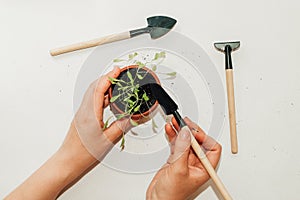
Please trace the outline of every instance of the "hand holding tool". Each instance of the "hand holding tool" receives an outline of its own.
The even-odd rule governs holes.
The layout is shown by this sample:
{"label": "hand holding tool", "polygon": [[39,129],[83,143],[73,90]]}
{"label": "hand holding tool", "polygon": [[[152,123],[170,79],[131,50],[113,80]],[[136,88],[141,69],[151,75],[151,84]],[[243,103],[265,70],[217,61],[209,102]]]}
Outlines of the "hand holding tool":
{"label": "hand holding tool", "polygon": [[[150,83],[140,87],[143,87],[147,85],[149,85],[151,89],[151,92],[156,99],[162,107],[166,115],[168,115],[172,114],[181,128],[185,127],[187,126],[177,110],[178,110],[178,106],[177,105],[173,100],[161,86],[155,83]],[[232,199],[221,180],[216,173],[214,169],[206,156],[205,152],[202,149],[191,132],[190,131],[191,137],[191,145],[204,167],[219,190],[225,200],[230,200]]]}

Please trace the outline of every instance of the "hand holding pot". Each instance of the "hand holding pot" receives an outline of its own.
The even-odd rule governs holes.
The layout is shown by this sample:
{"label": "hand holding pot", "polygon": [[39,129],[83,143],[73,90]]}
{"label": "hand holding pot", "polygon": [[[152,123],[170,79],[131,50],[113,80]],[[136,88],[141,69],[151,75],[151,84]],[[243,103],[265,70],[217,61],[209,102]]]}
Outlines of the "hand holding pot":
{"label": "hand holding pot", "polygon": [[[199,187],[205,183],[209,178],[208,174],[198,158],[194,153],[190,147],[191,141],[190,133],[184,129],[180,130],[178,135],[175,133],[179,130],[179,126],[173,118],[172,122],[176,130],[174,130],[171,124],[167,124],[165,128],[168,138],[171,143],[171,154],[167,162],[157,173],[154,177],[147,191],[147,199],[162,199],[166,200],[170,199],[175,200],[179,200],[186,199],[195,193]],[[207,156],[213,167],[216,167],[220,158],[221,152],[221,146],[210,137],[206,135],[200,127],[187,118],[185,118],[185,121],[194,135],[197,141],[202,144],[202,147],[205,148]]]}
{"label": "hand holding pot", "polygon": [[109,81],[109,77],[115,78],[119,76],[120,72],[120,68],[116,67],[107,74],[101,77],[90,85],[83,98],[82,103],[75,116],[73,123],[82,142],[85,147],[94,157],[101,161],[106,154],[109,149],[120,139],[124,132],[128,131],[131,126],[128,119],[124,118],[124,119],[117,120],[110,124],[110,126],[104,128],[103,115],[104,110],[109,104],[108,90],[111,86],[111,82]]}
{"label": "hand holding pot", "polygon": [[97,165],[115,143],[130,126],[130,123],[126,119],[114,121],[108,128],[103,131],[103,110],[108,106],[109,102],[106,92],[110,86],[110,82],[107,77],[117,77],[120,72],[120,68],[114,68],[114,70],[103,76],[98,80],[92,83],[85,94],[81,105],[72,122],[67,135],[63,143],[57,152],[50,158],[23,183],[8,195],[5,199],[55,199],[66,190],[78,181],[83,176]]}

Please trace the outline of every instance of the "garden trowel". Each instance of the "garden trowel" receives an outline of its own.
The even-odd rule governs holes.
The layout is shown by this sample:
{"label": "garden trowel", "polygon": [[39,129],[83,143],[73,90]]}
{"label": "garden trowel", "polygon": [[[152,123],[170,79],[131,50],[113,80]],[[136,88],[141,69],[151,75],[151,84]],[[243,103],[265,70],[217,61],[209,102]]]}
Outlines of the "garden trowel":
{"label": "garden trowel", "polygon": [[142,34],[149,33],[152,39],[156,39],[164,35],[170,31],[176,23],[177,22],[175,19],[165,16],[155,16],[147,18],[148,26],[144,28],[141,28],[124,32],[122,33],[114,34],[107,36],[79,43],[66,46],[50,50],[50,55],[54,56],[74,51],[88,48],[98,46],[104,44],[122,40],[128,39]]}

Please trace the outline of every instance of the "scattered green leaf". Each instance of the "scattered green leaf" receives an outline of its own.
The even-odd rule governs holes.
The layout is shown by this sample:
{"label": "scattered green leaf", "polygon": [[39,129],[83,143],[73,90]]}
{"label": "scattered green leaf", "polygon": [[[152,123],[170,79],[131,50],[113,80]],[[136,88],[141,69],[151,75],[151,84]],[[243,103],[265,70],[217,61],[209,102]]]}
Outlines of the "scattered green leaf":
{"label": "scattered green leaf", "polygon": [[176,76],[177,73],[175,72],[169,72],[171,73],[166,73],[166,75],[170,76],[174,76],[172,77]]}
{"label": "scattered green leaf", "polygon": [[135,52],[134,54],[130,54],[128,55],[128,59],[131,60],[136,56],[139,54]]}
{"label": "scattered green leaf", "polygon": [[153,59],[154,60],[152,61],[157,60],[161,58],[165,58],[166,56],[164,51],[158,53],[156,53]]}
{"label": "scattered green leaf", "polygon": [[157,69],[157,65],[153,65],[152,67],[152,71],[156,71]]}
{"label": "scattered green leaf", "polygon": [[123,59],[114,59],[113,62],[122,62],[126,60]]}

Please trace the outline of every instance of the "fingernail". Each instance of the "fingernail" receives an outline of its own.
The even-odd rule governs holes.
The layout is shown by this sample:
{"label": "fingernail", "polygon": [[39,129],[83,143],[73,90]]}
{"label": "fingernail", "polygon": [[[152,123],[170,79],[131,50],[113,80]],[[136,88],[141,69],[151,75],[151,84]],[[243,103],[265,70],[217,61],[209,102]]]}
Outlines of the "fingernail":
{"label": "fingernail", "polygon": [[190,131],[188,127],[186,126],[184,127],[183,127],[179,133],[179,135],[180,139],[185,140],[190,140]]}
{"label": "fingernail", "polygon": [[184,120],[190,122],[191,122],[190,118],[189,117],[185,117]]}

